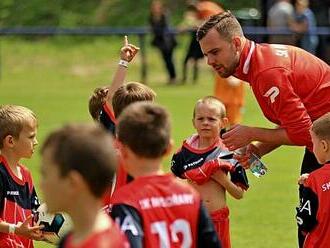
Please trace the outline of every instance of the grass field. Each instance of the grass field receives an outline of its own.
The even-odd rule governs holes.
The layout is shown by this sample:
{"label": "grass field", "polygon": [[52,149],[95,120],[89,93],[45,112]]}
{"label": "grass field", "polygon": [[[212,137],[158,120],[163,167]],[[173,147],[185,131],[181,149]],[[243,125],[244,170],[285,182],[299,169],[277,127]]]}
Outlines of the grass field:
{"label": "grass field", "polygon": [[[47,133],[51,130],[67,122],[90,121],[87,109],[87,100],[94,87],[110,83],[112,74],[118,61],[118,52],[122,41],[117,37],[106,38],[80,39],[78,43],[71,39],[50,38],[32,42],[19,40],[11,38],[1,38],[1,67],[0,92],[0,104],[15,104],[27,106],[35,112],[39,119],[38,139],[41,144]],[[283,147],[264,158],[264,162],[268,165],[269,172],[265,177],[260,179],[254,178],[252,174],[248,173],[251,187],[243,199],[239,201],[228,198],[231,214],[230,218],[232,247],[236,248],[245,247],[261,248],[276,247],[287,248],[296,247],[296,240],[295,207],[297,203],[297,181],[302,153],[302,148]],[[202,60],[199,82],[195,85],[189,84],[169,87],[165,85],[166,77],[160,57],[155,50],[148,46],[147,50],[148,68],[148,83],[157,93],[157,101],[167,107],[171,113],[173,122],[173,135],[176,147],[179,147],[183,139],[192,133],[191,116],[194,103],[200,97],[211,94],[213,89],[213,78],[210,70]],[[246,103],[244,117],[244,123],[256,126],[272,126],[263,116],[247,85]],[[40,176],[38,168],[40,160],[38,150],[31,160],[23,161],[32,171],[37,189]],[[140,57],[129,68],[128,81],[138,81],[140,77]],[[187,46],[187,40],[183,36],[175,55],[178,66],[183,59],[184,50]],[[47,247],[52,247],[44,243],[36,243],[36,248]],[[164,164],[168,170],[168,158]],[[132,37],[131,42],[136,41]]]}

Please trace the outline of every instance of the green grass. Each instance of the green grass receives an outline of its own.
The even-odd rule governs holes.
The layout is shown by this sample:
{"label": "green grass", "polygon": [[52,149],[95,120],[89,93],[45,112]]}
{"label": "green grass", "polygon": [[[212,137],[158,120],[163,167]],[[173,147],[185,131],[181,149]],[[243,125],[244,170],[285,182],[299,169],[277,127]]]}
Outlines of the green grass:
{"label": "green grass", "polygon": [[[64,38],[50,38],[32,42],[8,38],[1,38],[1,57],[0,104],[17,104],[29,107],[37,114],[39,121],[38,139],[41,144],[46,135],[53,129],[67,122],[91,121],[87,110],[87,99],[94,88],[110,82],[118,60],[118,52],[122,42],[118,37],[86,39],[79,42]],[[269,173],[264,178],[258,179],[248,174],[251,186],[243,200],[239,201],[227,197],[231,211],[231,239],[233,248],[246,247],[262,248],[269,247],[296,247],[296,240],[295,207],[297,203],[297,181],[303,149],[284,147],[263,158],[269,169]],[[209,68],[201,61],[199,82],[195,85],[191,84],[170,87],[165,85],[167,79],[159,53],[147,45],[148,75],[148,83],[157,93],[157,101],[167,107],[171,113],[173,122],[173,132],[176,148],[180,146],[182,141],[194,131],[191,124],[191,117],[193,105],[198,98],[213,93],[213,77]],[[244,123],[256,126],[273,126],[263,116],[248,86],[246,86],[246,102],[244,118]],[[32,159],[23,161],[32,171],[36,184],[37,190],[40,176],[38,168],[40,159],[37,151]],[[140,77],[140,57],[129,68],[128,81],[138,81]],[[184,50],[187,46],[187,37],[180,38],[180,45],[175,55],[177,66],[183,61]],[[36,248],[51,247],[44,243],[36,243]],[[132,36],[131,42],[138,42]],[[179,75],[182,67],[178,66]],[[169,164],[167,158],[164,164]]]}

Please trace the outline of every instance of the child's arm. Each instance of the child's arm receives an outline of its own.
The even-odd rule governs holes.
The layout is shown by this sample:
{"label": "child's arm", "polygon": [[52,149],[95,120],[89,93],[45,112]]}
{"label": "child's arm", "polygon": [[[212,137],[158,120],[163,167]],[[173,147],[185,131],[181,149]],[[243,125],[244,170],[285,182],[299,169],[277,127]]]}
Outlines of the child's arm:
{"label": "child's arm", "polygon": [[107,103],[108,107],[112,110],[112,98],[114,93],[124,82],[126,76],[128,63],[133,59],[140,49],[132,44],[128,44],[127,36],[125,36],[124,41],[124,45],[121,49],[120,54],[120,61],[112,81],[111,85],[96,88],[93,93],[89,100],[89,110],[90,114],[94,120],[99,120],[99,114],[104,104]]}
{"label": "child's arm", "polygon": [[240,187],[233,183],[229,178],[224,171],[221,170],[217,170],[216,172],[212,174],[211,178],[215,181],[220,184],[227,190],[230,195],[237,199],[239,199],[243,198],[244,190]]}
{"label": "child's arm", "polygon": [[42,240],[43,236],[41,230],[42,226],[35,225],[31,227],[30,224],[33,218],[33,215],[30,215],[23,223],[19,224],[12,224],[2,221],[0,221],[0,232],[3,233],[10,233],[25,237],[30,239],[37,240]]}
{"label": "child's arm", "polygon": [[139,48],[134,45],[128,43],[128,40],[126,35],[124,38],[124,45],[121,49],[120,54],[120,61],[118,65],[117,69],[112,81],[111,85],[106,88],[110,89],[108,91],[107,97],[106,99],[109,105],[111,105],[112,97],[114,93],[124,82],[124,80],[126,76],[128,65],[128,63],[132,61],[132,60],[138,52]]}

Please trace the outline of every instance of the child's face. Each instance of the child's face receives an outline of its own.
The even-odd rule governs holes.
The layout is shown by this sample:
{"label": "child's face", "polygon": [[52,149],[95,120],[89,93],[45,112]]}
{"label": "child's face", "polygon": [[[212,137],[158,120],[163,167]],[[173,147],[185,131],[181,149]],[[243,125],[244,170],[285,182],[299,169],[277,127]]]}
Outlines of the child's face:
{"label": "child's face", "polygon": [[17,156],[21,158],[31,158],[31,157],[34,152],[34,148],[38,143],[36,136],[37,132],[37,121],[33,119],[31,119],[25,123],[22,130],[20,133],[18,139],[14,138],[14,150]]}
{"label": "child's face", "polygon": [[42,192],[43,192],[44,200],[47,205],[49,212],[53,213],[67,210],[65,204],[67,204],[70,198],[68,196],[68,191],[70,190],[70,186],[68,182],[68,178],[60,175],[59,167],[54,162],[52,158],[52,148],[46,148],[42,156],[40,169],[41,173],[41,177],[40,184]]}
{"label": "child's face", "polygon": [[329,151],[329,143],[325,140],[320,139],[313,131],[310,131],[311,136],[313,144],[313,152],[316,157],[319,164],[323,164],[326,162],[327,162]]}
{"label": "child's face", "polygon": [[221,118],[219,109],[215,106],[211,104],[203,103],[201,103],[196,106],[195,111],[195,116],[193,120],[193,124],[200,138],[214,138],[219,137],[220,131],[221,129],[225,127],[225,124]]}

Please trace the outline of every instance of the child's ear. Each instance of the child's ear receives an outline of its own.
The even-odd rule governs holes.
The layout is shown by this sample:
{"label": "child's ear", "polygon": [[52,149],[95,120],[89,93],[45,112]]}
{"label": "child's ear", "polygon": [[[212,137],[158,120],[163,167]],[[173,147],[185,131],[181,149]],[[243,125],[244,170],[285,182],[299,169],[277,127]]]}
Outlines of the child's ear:
{"label": "child's ear", "polygon": [[223,117],[225,118],[222,118],[221,123],[221,129],[226,128],[228,127],[229,123],[229,121],[227,117]]}
{"label": "child's ear", "polygon": [[4,138],[3,142],[3,146],[5,147],[9,147],[10,148],[14,146],[14,137],[12,135],[8,135]]}
{"label": "child's ear", "polygon": [[322,148],[324,152],[328,152],[330,147],[329,146],[329,142],[326,140],[321,140]]}
{"label": "child's ear", "polygon": [[169,145],[168,146],[165,152],[164,156],[170,155],[172,151],[174,146],[174,142],[173,139],[170,139]]}
{"label": "child's ear", "polygon": [[192,120],[193,127],[196,129],[194,118]]}

